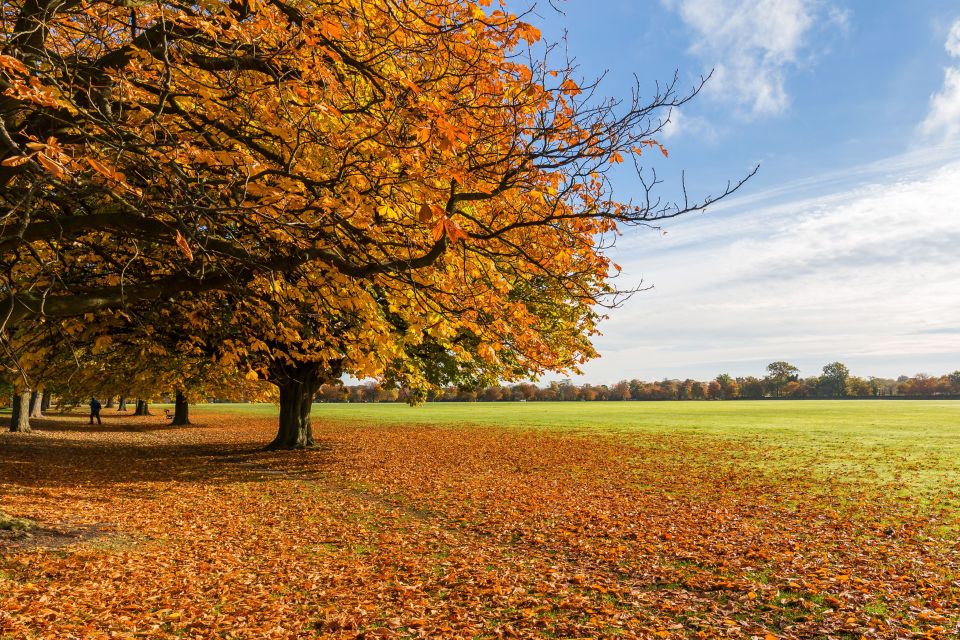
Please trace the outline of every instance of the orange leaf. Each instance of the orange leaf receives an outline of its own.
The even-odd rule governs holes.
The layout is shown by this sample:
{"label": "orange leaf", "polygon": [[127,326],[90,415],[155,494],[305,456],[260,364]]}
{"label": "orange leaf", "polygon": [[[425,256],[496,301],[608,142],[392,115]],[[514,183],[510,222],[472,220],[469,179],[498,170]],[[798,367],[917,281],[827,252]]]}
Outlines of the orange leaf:
{"label": "orange leaf", "polygon": [[560,86],[560,88],[564,94],[572,96],[576,96],[582,92],[578,85],[571,79],[567,78],[563,82]]}
{"label": "orange leaf", "polygon": [[49,172],[59,177],[65,174],[63,167],[42,153],[40,153],[35,156],[39,163]]}
{"label": "orange leaf", "polygon": [[87,156],[86,160],[89,165],[96,171],[102,175],[108,178],[114,178],[114,172],[109,169],[104,165],[98,161]]}
{"label": "orange leaf", "polygon": [[433,227],[432,232],[433,239],[437,242],[443,237],[445,230],[444,220],[440,219]]}
{"label": "orange leaf", "polygon": [[182,234],[178,230],[176,233],[176,244],[181,250],[184,255],[188,260],[192,262],[194,258],[191,250],[187,241]]}
{"label": "orange leaf", "polygon": [[462,230],[456,223],[448,219],[444,221],[446,233],[450,240],[455,243],[459,241],[464,240],[468,237],[467,233]]}
{"label": "orange leaf", "polygon": [[9,157],[0,162],[0,165],[9,167],[18,166],[23,164],[27,162],[31,156],[19,155]]}

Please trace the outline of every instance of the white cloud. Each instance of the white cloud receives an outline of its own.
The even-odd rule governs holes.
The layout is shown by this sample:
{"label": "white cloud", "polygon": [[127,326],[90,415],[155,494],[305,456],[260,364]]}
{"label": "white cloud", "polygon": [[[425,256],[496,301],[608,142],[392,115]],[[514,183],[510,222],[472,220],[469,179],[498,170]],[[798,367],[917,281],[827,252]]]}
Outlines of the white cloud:
{"label": "white cloud", "polygon": [[604,357],[588,366],[586,379],[603,382],[632,377],[711,377],[726,369],[736,375],[761,374],[766,363],[780,359],[792,360],[808,374],[815,374],[823,364],[840,359],[862,375],[889,375],[954,371],[960,362],[960,268],[955,249],[960,244],[960,163],[947,164],[922,176],[901,169],[907,162],[901,158],[877,166],[886,167],[855,186],[846,186],[833,194],[816,197],[778,192],[776,204],[762,198],[733,200],[720,212],[681,221],[670,227],[668,236],[636,236],[625,240],[624,274],[655,284],[656,289],[633,298],[627,307],[613,313],[598,344]]}
{"label": "white cloud", "polygon": [[948,35],[945,47],[949,54],[955,57],[960,57],[960,19],[957,19],[952,25]]}
{"label": "white cloud", "polygon": [[954,139],[960,137],[960,67],[948,67],[945,71],[944,85],[940,90],[930,98],[930,111],[920,126],[921,133],[928,137],[941,136],[947,139]]}
{"label": "white cloud", "polygon": [[[920,133],[928,137],[937,137],[949,140],[960,138],[960,66],[945,68],[943,87],[939,91],[931,96],[929,112],[920,126]],[[960,19],[957,19],[952,25],[945,43],[945,48],[952,57],[960,58]]]}
{"label": "white cloud", "polygon": [[665,5],[678,11],[681,18],[694,32],[697,41],[690,47],[714,69],[714,77],[707,87],[709,93],[738,105],[745,115],[753,117],[779,114],[786,110],[790,102],[786,87],[786,70],[797,63],[805,53],[810,33],[819,21],[834,24],[845,30],[850,13],[824,6],[820,0],[668,0]]}
{"label": "white cloud", "polygon": [[697,116],[690,116],[678,108],[672,108],[669,118],[663,127],[662,134],[663,141],[669,141],[681,136],[695,136],[704,141],[716,141],[718,134],[715,128],[704,118]]}

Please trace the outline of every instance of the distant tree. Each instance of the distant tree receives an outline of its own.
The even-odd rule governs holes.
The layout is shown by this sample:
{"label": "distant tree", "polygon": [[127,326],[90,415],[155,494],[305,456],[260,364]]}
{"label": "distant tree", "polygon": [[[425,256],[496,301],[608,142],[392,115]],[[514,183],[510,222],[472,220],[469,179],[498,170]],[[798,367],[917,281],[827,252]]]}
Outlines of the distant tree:
{"label": "distant tree", "polygon": [[728,374],[719,374],[715,380],[721,386],[721,397],[724,399],[733,399],[740,396],[740,390],[739,386],[734,378]]}
{"label": "distant tree", "polygon": [[659,383],[661,391],[661,399],[670,400],[675,400],[679,399],[679,389],[680,383],[678,380],[664,379]]}
{"label": "distant tree", "polygon": [[754,399],[758,399],[764,397],[765,382],[753,376],[737,378],[737,383],[740,388],[740,397]]}
{"label": "distant tree", "polygon": [[528,382],[524,383],[520,383],[514,387],[514,391],[515,397],[519,391],[519,398],[515,399],[523,399],[529,401],[533,401],[537,399],[538,392],[539,390],[537,386],[531,383]]}
{"label": "distant tree", "polygon": [[848,394],[847,384],[850,377],[850,373],[848,367],[842,363],[838,362],[833,362],[823,367],[823,372],[820,378],[820,384],[825,393],[829,397],[846,397]]}
{"label": "distant tree", "polygon": [[566,401],[574,401],[579,399],[579,391],[570,379],[564,379],[559,385],[559,399]]}
{"label": "distant tree", "polygon": [[803,386],[800,381],[790,381],[784,386],[783,391],[783,396],[785,397],[796,398],[801,397]]}
{"label": "distant tree", "polygon": [[900,385],[901,394],[909,396],[928,396],[937,394],[940,389],[939,380],[924,373],[919,373]]}
{"label": "distant tree", "polygon": [[349,397],[349,390],[341,384],[331,383],[321,385],[318,395],[318,400],[322,402],[345,402]]}
{"label": "distant tree", "polygon": [[720,384],[717,380],[712,380],[714,381],[710,381],[707,387],[707,397],[710,399],[722,399],[722,388]]}
{"label": "distant tree", "polygon": [[501,401],[504,397],[505,390],[498,385],[491,385],[482,390],[482,391],[479,395],[479,400],[486,402],[492,402]]}
{"label": "distant tree", "polygon": [[873,395],[870,382],[860,377],[852,376],[847,381],[847,394],[854,397],[869,397]]}
{"label": "distant tree", "polygon": [[767,365],[768,374],[766,380],[770,389],[771,393],[774,397],[782,397],[784,387],[788,382],[797,381],[799,378],[799,369],[790,363],[783,361],[776,361]]}
{"label": "distant tree", "polygon": [[707,385],[701,382],[697,382],[692,385],[691,392],[691,399],[698,400],[704,400],[707,396]]}
{"label": "distant tree", "polygon": [[960,370],[958,370],[946,376],[948,378],[950,386],[950,392],[956,394],[960,394]]}
{"label": "distant tree", "polygon": [[630,400],[632,396],[629,382],[625,381],[621,381],[616,383],[609,392],[609,399],[614,400],[623,401]]}

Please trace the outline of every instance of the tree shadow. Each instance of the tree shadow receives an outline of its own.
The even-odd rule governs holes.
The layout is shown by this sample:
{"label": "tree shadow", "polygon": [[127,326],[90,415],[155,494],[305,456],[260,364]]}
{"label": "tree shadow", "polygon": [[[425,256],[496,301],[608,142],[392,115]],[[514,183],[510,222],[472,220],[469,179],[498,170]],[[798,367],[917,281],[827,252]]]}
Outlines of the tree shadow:
{"label": "tree shadow", "polygon": [[[34,434],[0,433],[0,494],[9,487],[69,490],[85,483],[113,486],[124,492],[136,492],[138,483],[148,484],[147,493],[162,491],[165,484],[222,484],[242,482],[268,482],[272,479],[266,469],[274,464],[283,469],[290,452],[264,452],[269,438],[259,439],[260,434],[254,431],[246,438],[237,440],[217,439],[215,431],[203,426],[171,427],[162,416],[121,420],[110,420],[114,424],[91,425],[81,420],[82,414],[75,414],[31,420]],[[331,446],[327,443],[309,454],[325,458],[331,454]]]}
{"label": "tree shadow", "polygon": [[[131,421],[132,416],[119,415],[115,416],[102,416],[102,424],[90,424],[88,417],[78,414],[67,414],[57,421],[49,417],[39,418],[31,418],[30,422],[32,430],[39,432],[66,433],[110,433],[135,432],[171,431],[180,427],[171,427],[169,419],[163,416],[147,416],[142,419],[138,418],[135,422]],[[75,421],[65,422],[62,418],[75,418]]]}

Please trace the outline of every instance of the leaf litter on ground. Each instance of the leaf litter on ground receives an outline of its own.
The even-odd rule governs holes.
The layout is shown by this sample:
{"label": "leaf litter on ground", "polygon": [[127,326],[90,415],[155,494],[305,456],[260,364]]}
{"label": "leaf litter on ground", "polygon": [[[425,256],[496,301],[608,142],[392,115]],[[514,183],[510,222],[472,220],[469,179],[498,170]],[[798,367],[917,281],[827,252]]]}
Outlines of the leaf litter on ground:
{"label": "leaf litter on ground", "polygon": [[103,427],[87,427],[76,415],[40,420],[33,436],[0,435],[0,511],[73,539],[22,546],[0,537],[0,638],[657,638],[951,638],[960,635],[960,552],[952,492],[922,501],[851,475],[827,480],[772,457],[791,455],[788,450],[712,436],[677,435],[601,436],[487,428],[324,423],[316,426],[317,449],[298,452],[264,452],[258,448],[271,439],[274,422],[268,418],[205,414],[197,427],[171,428],[157,418],[109,417]]}

